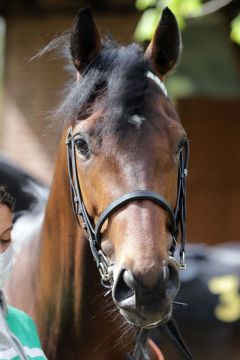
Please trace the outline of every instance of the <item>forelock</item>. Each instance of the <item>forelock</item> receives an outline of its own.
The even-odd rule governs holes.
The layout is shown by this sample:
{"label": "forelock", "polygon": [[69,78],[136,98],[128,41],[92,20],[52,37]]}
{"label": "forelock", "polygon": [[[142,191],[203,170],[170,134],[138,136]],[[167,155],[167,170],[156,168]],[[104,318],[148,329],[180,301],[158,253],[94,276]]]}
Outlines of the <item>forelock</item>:
{"label": "forelock", "polygon": [[54,111],[53,116],[57,121],[61,121],[62,129],[85,117],[95,100],[95,105],[101,106],[104,112],[104,119],[108,121],[108,126],[113,130],[125,127],[131,117],[135,115],[141,116],[144,106],[144,99],[147,89],[148,82],[146,74],[150,67],[150,63],[144,56],[143,51],[139,45],[133,44],[126,46],[118,46],[110,40],[106,40],[103,44],[102,49],[96,60],[87,67],[78,82],[75,78],[65,93],[65,98],[58,108]]}

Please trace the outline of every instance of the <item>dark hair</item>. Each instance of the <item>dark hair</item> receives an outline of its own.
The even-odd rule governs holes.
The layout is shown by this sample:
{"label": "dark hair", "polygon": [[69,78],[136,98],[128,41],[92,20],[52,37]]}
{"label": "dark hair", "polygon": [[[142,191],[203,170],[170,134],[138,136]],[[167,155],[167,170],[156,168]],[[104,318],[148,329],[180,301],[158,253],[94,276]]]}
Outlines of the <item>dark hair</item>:
{"label": "dark hair", "polygon": [[9,207],[9,208],[12,212],[14,209],[15,204],[15,200],[9,192],[7,192],[5,187],[4,186],[0,186],[0,204],[3,204]]}
{"label": "dark hair", "polygon": [[66,59],[70,62],[68,68],[74,76],[73,80],[66,89],[63,100],[57,108],[52,111],[52,117],[59,121],[61,131],[72,123],[85,118],[94,102],[98,106],[100,102],[105,112],[104,119],[108,121],[102,121],[102,128],[107,124],[107,128],[117,134],[121,128],[124,134],[127,123],[129,125],[128,118],[135,114],[144,116],[146,111],[149,115],[149,109],[146,109],[146,99],[152,98],[152,92],[148,85],[146,74],[151,69],[151,63],[144,55],[143,49],[138,45],[134,43],[126,46],[120,46],[110,39],[106,38],[102,43],[101,51],[96,59],[92,62],[83,70],[80,81],[76,81],[75,69],[72,63],[69,47],[69,34],[67,33],[54,40],[37,54],[34,58],[42,55],[57,49],[62,49]]}

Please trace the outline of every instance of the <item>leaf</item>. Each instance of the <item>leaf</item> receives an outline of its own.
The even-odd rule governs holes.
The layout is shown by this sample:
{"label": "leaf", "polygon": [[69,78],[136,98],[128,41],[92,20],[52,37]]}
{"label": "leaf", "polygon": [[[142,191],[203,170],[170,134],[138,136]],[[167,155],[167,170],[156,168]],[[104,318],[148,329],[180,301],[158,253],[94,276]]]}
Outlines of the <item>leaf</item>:
{"label": "leaf", "polygon": [[191,15],[195,14],[195,17],[199,12],[200,14],[201,6],[201,1],[199,0],[186,0],[179,2],[179,0],[178,0],[179,4],[179,9],[183,17],[185,17],[185,18]]}
{"label": "leaf", "polygon": [[137,10],[142,11],[148,8],[156,5],[158,1],[159,0],[137,0],[135,4],[135,5],[137,9]]}
{"label": "leaf", "polygon": [[140,20],[137,25],[134,35],[135,40],[141,42],[148,40],[151,40],[154,34],[154,32],[158,24],[162,10],[158,8],[154,8],[156,9],[147,9],[143,14]]}
{"label": "leaf", "polygon": [[[141,42],[148,40],[151,40],[159,20],[162,9],[167,6],[172,10],[176,17],[180,28],[183,30],[185,26],[185,18],[190,14],[199,11],[201,7],[201,0],[146,0],[136,0],[136,8],[140,11],[144,11],[142,16],[136,28],[134,35],[135,40]],[[152,6],[153,8],[148,8]]]}
{"label": "leaf", "polygon": [[240,45],[240,12],[237,17],[233,19],[233,21],[231,23],[231,29],[230,36],[231,40],[235,42]]}

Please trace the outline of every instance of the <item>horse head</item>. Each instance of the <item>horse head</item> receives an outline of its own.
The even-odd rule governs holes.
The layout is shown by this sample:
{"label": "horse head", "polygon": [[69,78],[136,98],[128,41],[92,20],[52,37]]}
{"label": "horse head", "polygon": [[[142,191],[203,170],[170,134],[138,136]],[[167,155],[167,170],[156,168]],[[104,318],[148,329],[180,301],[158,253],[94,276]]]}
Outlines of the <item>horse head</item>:
{"label": "horse head", "polygon": [[128,322],[138,326],[147,328],[168,321],[171,316],[173,301],[179,289],[179,268],[172,256],[179,225],[181,191],[179,187],[182,183],[181,162],[185,155],[186,133],[174,109],[167,96],[163,81],[164,76],[175,66],[179,56],[181,45],[180,33],[175,17],[167,7],[164,11],[153,38],[145,53],[137,44],[120,46],[108,39],[101,39],[89,8],[84,8],[78,14],[72,27],[70,37],[70,53],[77,72],[76,81],[60,111],[67,117],[68,133],[67,138],[69,174],[72,196],[77,218],[90,242],[92,251],[104,283],[109,281],[114,302]]}

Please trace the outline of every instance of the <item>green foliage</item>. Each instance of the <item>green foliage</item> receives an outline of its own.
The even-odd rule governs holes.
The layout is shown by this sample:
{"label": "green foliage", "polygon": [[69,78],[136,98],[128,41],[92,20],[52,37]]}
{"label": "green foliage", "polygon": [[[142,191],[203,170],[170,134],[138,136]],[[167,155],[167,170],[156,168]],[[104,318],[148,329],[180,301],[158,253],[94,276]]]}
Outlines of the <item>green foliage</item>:
{"label": "green foliage", "polygon": [[240,12],[237,17],[231,22],[231,30],[230,37],[232,40],[240,45]]}
{"label": "green foliage", "polygon": [[134,37],[137,41],[142,42],[146,40],[151,40],[156,27],[159,21],[162,10],[158,8],[152,8],[145,10],[135,30]]}
{"label": "green foliage", "polygon": [[178,21],[180,28],[183,29],[185,25],[185,18],[193,14],[197,14],[201,9],[201,0],[141,0],[136,0],[136,8],[140,11],[144,11],[142,16],[136,28],[134,36],[137,41],[141,41],[150,40],[157,25],[163,8],[167,6],[173,11]]}
{"label": "green foliage", "polygon": [[[215,0],[211,0],[206,3],[205,1],[201,0],[136,0],[136,7],[139,11],[143,12],[142,16],[136,28],[134,35],[135,39],[140,42],[147,41],[151,40],[153,34],[160,18],[163,8],[167,6],[173,11],[177,19],[180,29],[183,30],[185,26],[185,20],[188,18],[192,18],[204,15],[204,11],[203,10],[205,6],[212,2],[216,3]],[[240,45],[240,14],[231,22],[231,29],[230,38],[234,41]],[[218,9],[214,7],[213,13]],[[219,4],[219,9],[224,5]]]}
{"label": "green foliage", "polygon": [[155,1],[157,0],[136,0],[135,7],[136,5],[137,10],[142,11],[143,11],[152,6],[155,6],[157,2]]}

